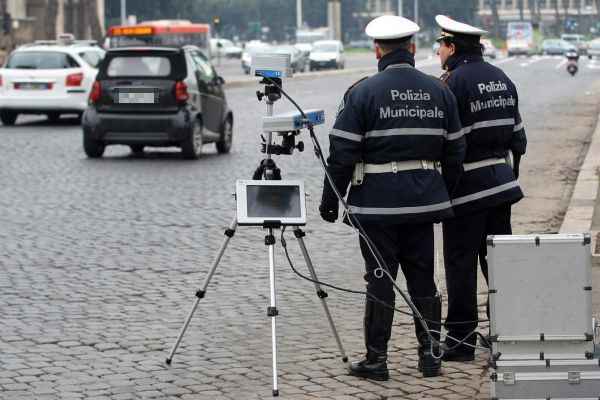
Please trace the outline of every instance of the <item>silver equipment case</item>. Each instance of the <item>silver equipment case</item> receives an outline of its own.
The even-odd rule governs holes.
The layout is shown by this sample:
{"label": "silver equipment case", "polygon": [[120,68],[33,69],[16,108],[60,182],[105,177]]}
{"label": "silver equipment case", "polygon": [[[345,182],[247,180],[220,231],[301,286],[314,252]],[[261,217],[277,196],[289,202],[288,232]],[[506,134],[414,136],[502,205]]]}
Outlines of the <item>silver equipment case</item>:
{"label": "silver equipment case", "polygon": [[496,372],[491,374],[491,396],[493,400],[500,399],[592,399],[596,400],[600,399],[600,368],[599,359],[591,360],[539,360],[517,361],[496,361]]}
{"label": "silver equipment case", "polygon": [[501,353],[502,360],[561,359],[586,359],[594,354],[592,315],[592,300],[590,235],[580,234],[548,234],[541,235],[488,236],[490,326],[493,354]]}
{"label": "silver equipment case", "polygon": [[489,293],[490,307],[490,327],[492,343],[492,359],[490,363],[495,370],[490,376],[492,399],[539,399],[543,400],[578,399],[600,399],[600,361],[594,357],[594,329],[592,320],[590,235],[581,234],[556,234],[548,235],[488,236]]}
{"label": "silver equipment case", "polygon": [[260,53],[252,56],[251,63],[251,74],[254,76],[261,76],[269,78],[290,78],[294,75],[291,66],[291,54],[265,53]]}

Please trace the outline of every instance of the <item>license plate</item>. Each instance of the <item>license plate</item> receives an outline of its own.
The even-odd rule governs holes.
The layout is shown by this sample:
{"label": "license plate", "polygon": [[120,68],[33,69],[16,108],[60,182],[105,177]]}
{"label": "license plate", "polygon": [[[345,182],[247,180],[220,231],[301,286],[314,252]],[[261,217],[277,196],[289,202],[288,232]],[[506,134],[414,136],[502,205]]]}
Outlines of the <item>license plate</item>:
{"label": "license plate", "polygon": [[33,83],[28,82],[24,83],[15,83],[14,86],[15,89],[24,90],[47,90],[51,89],[52,85],[51,83]]}
{"label": "license plate", "polygon": [[119,92],[118,95],[117,102],[120,104],[155,104],[155,93],[151,92]]}

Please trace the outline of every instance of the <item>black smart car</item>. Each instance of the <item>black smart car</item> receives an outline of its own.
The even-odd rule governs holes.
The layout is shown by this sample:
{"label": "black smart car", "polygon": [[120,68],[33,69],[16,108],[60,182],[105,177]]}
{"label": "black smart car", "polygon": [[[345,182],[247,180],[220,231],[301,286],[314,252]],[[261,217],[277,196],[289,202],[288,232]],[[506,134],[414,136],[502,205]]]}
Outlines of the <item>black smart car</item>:
{"label": "black smart car", "polygon": [[114,144],[129,145],[133,153],[142,153],[145,146],[179,146],[185,158],[196,159],[200,156],[203,144],[214,142],[219,153],[229,153],[232,142],[233,114],[228,108],[223,88],[224,81],[216,72],[201,50],[193,46],[186,46],[181,48],[148,47],[130,48],[120,48],[108,51],[105,58],[100,65],[98,74],[89,97],[89,106],[83,117],[83,146],[88,157],[97,158],[102,156],[106,146]]}

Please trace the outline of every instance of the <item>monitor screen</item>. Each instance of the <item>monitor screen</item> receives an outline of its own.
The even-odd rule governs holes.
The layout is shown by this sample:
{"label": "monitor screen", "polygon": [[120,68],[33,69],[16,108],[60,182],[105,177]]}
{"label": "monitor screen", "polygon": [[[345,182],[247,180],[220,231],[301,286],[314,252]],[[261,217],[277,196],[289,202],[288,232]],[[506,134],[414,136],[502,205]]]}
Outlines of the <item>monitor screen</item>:
{"label": "monitor screen", "polygon": [[301,218],[302,214],[301,210],[300,189],[298,186],[283,185],[272,185],[268,186],[258,185],[247,185],[247,216],[250,218],[271,218],[275,219],[292,218]]}

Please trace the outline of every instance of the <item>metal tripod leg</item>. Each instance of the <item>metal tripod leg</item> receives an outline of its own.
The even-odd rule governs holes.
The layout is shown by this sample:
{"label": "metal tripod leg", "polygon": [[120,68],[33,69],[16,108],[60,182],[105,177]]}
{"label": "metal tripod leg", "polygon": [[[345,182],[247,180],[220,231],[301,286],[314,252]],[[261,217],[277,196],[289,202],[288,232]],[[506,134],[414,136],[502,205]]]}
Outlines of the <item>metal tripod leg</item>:
{"label": "metal tripod leg", "polygon": [[275,242],[275,238],[273,234],[273,229],[269,227],[268,234],[265,238],[265,243],[268,247],[269,259],[270,294],[270,305],[267,310],[267,314],[271,319],[272,341],[272,357],[273,379],[273,389],[272,393],[274,397],[279,395],[278,388],[277,354],[276,318],[278,311],[276,305],[275,273],[274,248]]}
{"label": "metal tripod leg", "polygon": [[[348,360],[346,354],[329,309],[326,301],[327,293],[322,289],[320,284],[314,282],[315,287],[317,294],[320,299],[333,334],[336,341],[342,357],[342,360],[345,364]],[[298,241],[304,258],[310,273],[311,277],[314,281],[318,281],[314,268],[303,239],[306,234],[298,227],[294,227],[294,234]]]}
{"label": "metal tripod leg", "polygon": [[237,216],[235,216],[229,227],[224,233],[226,237],[223,242],[220,249],[215,258],[211,268],[206,277],[201,289],[196,292],[196,299],[184,323],[168,357],[165,362],[170,366],[174,355],[188,327],[201,299],[204,298],[206,290],[227,247],[231,239],[234,235],[237,227]]}

